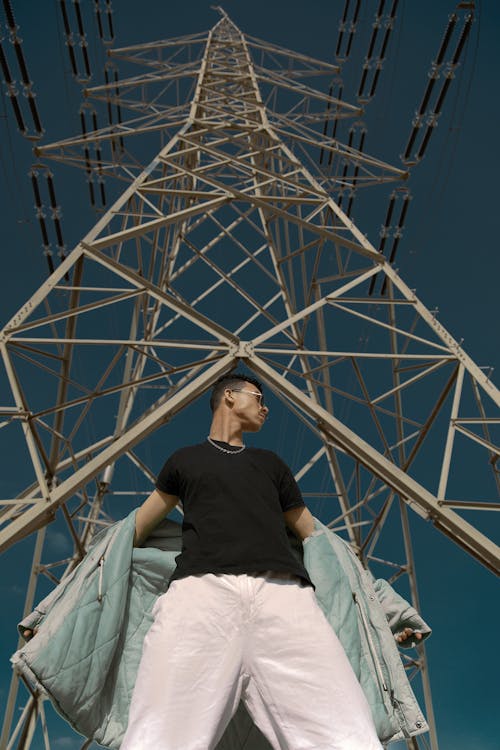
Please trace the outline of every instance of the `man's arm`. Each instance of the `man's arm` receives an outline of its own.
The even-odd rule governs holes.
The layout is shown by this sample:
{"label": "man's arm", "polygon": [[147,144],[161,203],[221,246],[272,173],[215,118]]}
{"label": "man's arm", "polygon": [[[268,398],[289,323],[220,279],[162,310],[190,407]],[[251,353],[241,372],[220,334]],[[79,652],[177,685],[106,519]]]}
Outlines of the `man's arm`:
{"label": "man's arm", "polygon": [[134,545],[136,547],[140,546],[162,519],[170,513],[177,504],[179,500],[177,496],[168,494],[156,489],[155,489],[139,508],[136,514]]}
{"label": "man's arm", "polygon": [[302,541],[313,533],[315,527],[314,524],[314,518],[306,506],[301,506],[284,512],[285,523],[298,538]]}

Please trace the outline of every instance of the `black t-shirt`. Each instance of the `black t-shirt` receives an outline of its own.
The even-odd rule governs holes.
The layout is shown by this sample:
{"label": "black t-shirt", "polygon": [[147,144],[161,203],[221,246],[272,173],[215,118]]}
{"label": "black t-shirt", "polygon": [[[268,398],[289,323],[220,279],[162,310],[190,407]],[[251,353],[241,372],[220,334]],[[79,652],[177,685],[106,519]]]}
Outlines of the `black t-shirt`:
{"label": "black t-shirt", "polygon": [[271,570],[295,574],[311,585],[307,572],[294,553],[287,535],[283,512],[304,505],[300,491],[290,470],[284,462],[272,451],[249,447],[242,450],[223,442],[215,441],[231,454],[223,452],[207,442],[177,450],[166,462],[157,479],[156,486],[160,491],[180,497],[183,502],[184,516],[182,534],[182,552],[176,559],[177,566],[171,580],[202,573],[251,573]]}

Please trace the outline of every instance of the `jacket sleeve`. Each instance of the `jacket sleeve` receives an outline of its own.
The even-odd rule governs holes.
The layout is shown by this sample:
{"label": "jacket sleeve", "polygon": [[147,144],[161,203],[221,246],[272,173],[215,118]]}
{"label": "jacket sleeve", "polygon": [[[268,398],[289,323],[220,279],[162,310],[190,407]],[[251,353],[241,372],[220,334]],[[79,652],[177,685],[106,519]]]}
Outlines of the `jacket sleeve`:
{"label": "jacket sleeve", "polygon": [[[56,603],[56,602],[62,598],[67,589],[71,588],[74,581],[80,577],[80,565],[77,565],[44,599],[37,604],[34,610],[23,618],[17,625],[18,634],[25,639],[24,631],[28,629],[33,631],[41,625],[47,614]],[[95,536],[89,548],[86,559],[91,562],[93,557],[100,559],[109,542],[105,542],[107,538],[111,539],[110,530],[117,528],[124,522],[117,522],[114,526],[106,528],[97,534]],[[100,550],[95,556],[95,550]]]}
{"label": "jacket sleeve", "polygon": [[[422,634],[422,640],[428,637],[432,631],[413,606],[412,606],[392,588],[388,582],[383,579],[376,579],[373,584],[376,594],[384,612],[391,631],[395,636],[405,628],[410,626],[414,631]],[[404,648],[413,647],[422,642],[409,638],[398,645]]]}
{"label": "jacket sleeve", "polygon": [[33,631],[39,626],[43,619],[45,612],[41,610],[43,602],[42,602],[29,614],[17,625],[18,634],[26,640],[26,638],[24,634],[25,630],[29,630]]}
{"label": "jacket sleeve", "polygon": [[37,604],[35,608],[31,613],[27,615],[18,623],[17,628],[18,632],[21,637],[25,638],[24,633],[26,629],[33,631],[40,626],[46,614],[57,600],[71,583],[75,577],[78,569],[76,568],[66,578],[41,601]]}

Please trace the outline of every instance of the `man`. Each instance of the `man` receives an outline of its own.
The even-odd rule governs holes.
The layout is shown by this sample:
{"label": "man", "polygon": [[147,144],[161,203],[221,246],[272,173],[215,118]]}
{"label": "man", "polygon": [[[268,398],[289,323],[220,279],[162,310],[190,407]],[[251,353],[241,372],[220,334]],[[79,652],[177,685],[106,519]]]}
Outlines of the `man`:
{"label": "man", "polygon": [[167,593],[160,597],[153,608],[154,622],[146,637],[130,710],[129,724],[120,750],[206,750],[216,746],[241,698],[254,721],[276,750],[380,750],[369,707],[340,643],[317,604],[310,578],[290,547],[285,524],[302,540],[311,535],[315,525],[289,469],[274,452],[245,446],[242,433],[260,431],[268,413],[259,381],[236,372],[222,377],[214,386],[211,401],[213,420],[205,443],[178,450],[168,459],[157,479],[156,488],[136,513],[135,546],[139,546],[162,519],[182,500],[184,513],[182,550]]}

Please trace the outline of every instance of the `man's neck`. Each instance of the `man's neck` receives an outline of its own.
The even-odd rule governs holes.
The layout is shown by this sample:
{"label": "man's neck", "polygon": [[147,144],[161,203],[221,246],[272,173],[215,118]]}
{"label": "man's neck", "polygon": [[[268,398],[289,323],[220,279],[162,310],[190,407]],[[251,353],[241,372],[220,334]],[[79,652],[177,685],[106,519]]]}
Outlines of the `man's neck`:
{"label": "man's neck", "polygon": [[223,419],[218,416],[214,416],[209,433],[209,437],[214,440],[224,442],[234,446],[243,446],[243,434],[240,425],[231,424],[230,420]]}

